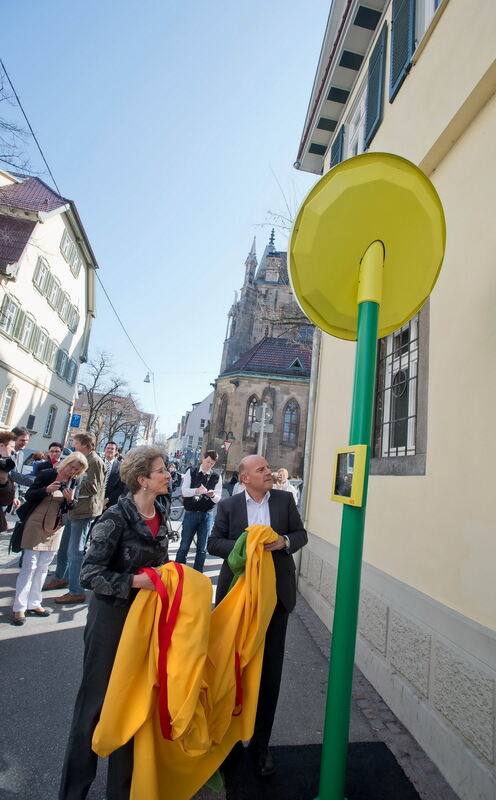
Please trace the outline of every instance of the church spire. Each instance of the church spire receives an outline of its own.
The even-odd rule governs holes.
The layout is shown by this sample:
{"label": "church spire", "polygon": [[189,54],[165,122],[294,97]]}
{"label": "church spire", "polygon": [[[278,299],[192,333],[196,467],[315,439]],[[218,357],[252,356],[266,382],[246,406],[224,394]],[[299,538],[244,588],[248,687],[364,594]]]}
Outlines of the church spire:
{"label": "church spire", "polygon": [[275,230],[273,227],[272,229],[269,241],[269,245],[274,251],[275,249],[275,245],[274,247],[275,241]]}
{"label": "church spire", "polygon": [[245,278],[244,285],[253,285],[256,269],[258,264],[256,254],[256,236],[255,236],[249,253],[245,262],[246,269],[245,274]]}

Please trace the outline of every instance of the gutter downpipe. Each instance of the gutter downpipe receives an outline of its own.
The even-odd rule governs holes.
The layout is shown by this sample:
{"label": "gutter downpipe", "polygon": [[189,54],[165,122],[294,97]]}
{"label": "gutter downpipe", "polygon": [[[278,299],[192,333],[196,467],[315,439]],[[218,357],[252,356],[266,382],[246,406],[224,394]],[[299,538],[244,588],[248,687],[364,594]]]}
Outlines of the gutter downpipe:
{"label": "gutter downpipe", "polygon": [[[307,419],[306,433],[304,453],[304,463],[302,493],[300,510],[304,526],[306,527],[307,507],[309,493],[310,479],[314,434],[315,410],[320,363],[320,356],[322,336],[322,331],[316,327],[313,339],[312,350],[312,357]],[[301,561],[301,548],[294,556],[296,568],[296,579],[298,583]]]}

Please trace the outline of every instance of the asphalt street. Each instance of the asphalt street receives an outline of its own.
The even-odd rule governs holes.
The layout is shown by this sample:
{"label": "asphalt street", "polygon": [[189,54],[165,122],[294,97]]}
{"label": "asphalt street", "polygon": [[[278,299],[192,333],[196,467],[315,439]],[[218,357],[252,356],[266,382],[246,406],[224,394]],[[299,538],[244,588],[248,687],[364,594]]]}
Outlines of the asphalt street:
{"label": "asphalt street", "polygon": [[[58,607],[53,600],[60,592],[46,592],[45,606],[53,612],[47,619],[29,618],[23,627],[15,627],[9,624],[19,557],[7,554],[8,534],[0,534],[0,660],[3,678],[0,690],[0,704],[3,724],[0,729],[0,800],[56,800],[62,761],[76,693],[80,682],[86,605]],[[298,597],[296,611],[290,616],[280,697],[271,741],[273,745],[321,744],[328,674],[329,632],[302,598]],[[423,800],[456,800],[456,796],[446,784],[438,771],[360,672],[355,671],[350,737],[353,742],[384,741],[395,756]],[[100,759],[98,774],[88,796],[89,800],[105,800],[105,761]],[[222,561],[208,556],[204,569],[215,586]],[[204,789],[195,796],[195,800],[223,800],[223,796]],[[171,558],[177,550],[177,544],[171,544]]]}

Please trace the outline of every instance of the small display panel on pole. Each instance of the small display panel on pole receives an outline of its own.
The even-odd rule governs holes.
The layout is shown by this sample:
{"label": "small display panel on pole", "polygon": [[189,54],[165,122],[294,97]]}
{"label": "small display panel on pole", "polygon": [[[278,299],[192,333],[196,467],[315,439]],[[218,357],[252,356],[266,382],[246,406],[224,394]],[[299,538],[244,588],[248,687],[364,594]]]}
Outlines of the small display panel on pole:
{"label": "small display panel on pole", "polygon": [[334,467],[331,497],[334,501],[358,507],[362,505],[367,448],[367,445],[355,445],[343,448],[337,450]]}

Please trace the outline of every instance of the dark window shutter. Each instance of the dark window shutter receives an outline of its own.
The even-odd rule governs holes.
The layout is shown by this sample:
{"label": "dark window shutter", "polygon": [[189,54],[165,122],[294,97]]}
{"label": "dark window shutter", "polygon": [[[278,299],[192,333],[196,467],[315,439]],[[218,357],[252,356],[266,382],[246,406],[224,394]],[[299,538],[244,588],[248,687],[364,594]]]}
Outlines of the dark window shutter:
{"label": "dark window shutter", "polygon": [[367,100],[364,145],[367,149],[380,125],[383,115],[385,68],[387,36],[387,23],[385,23],[370,58],[368,67]]}
{"label": "dark window shutter", "polygon": [[390,101],[393,100],[410,68],[411,60],[415,47],[415,0],[393,0],[392,15],[391,73],[390,78]]}
{"label": "dark window shutter", "polygon": [[331,150],[331,155],[330,166],[331,168],[339,163],[343,160],[344,131],[344,125],[342,125],[337,134],[334,140]]}

